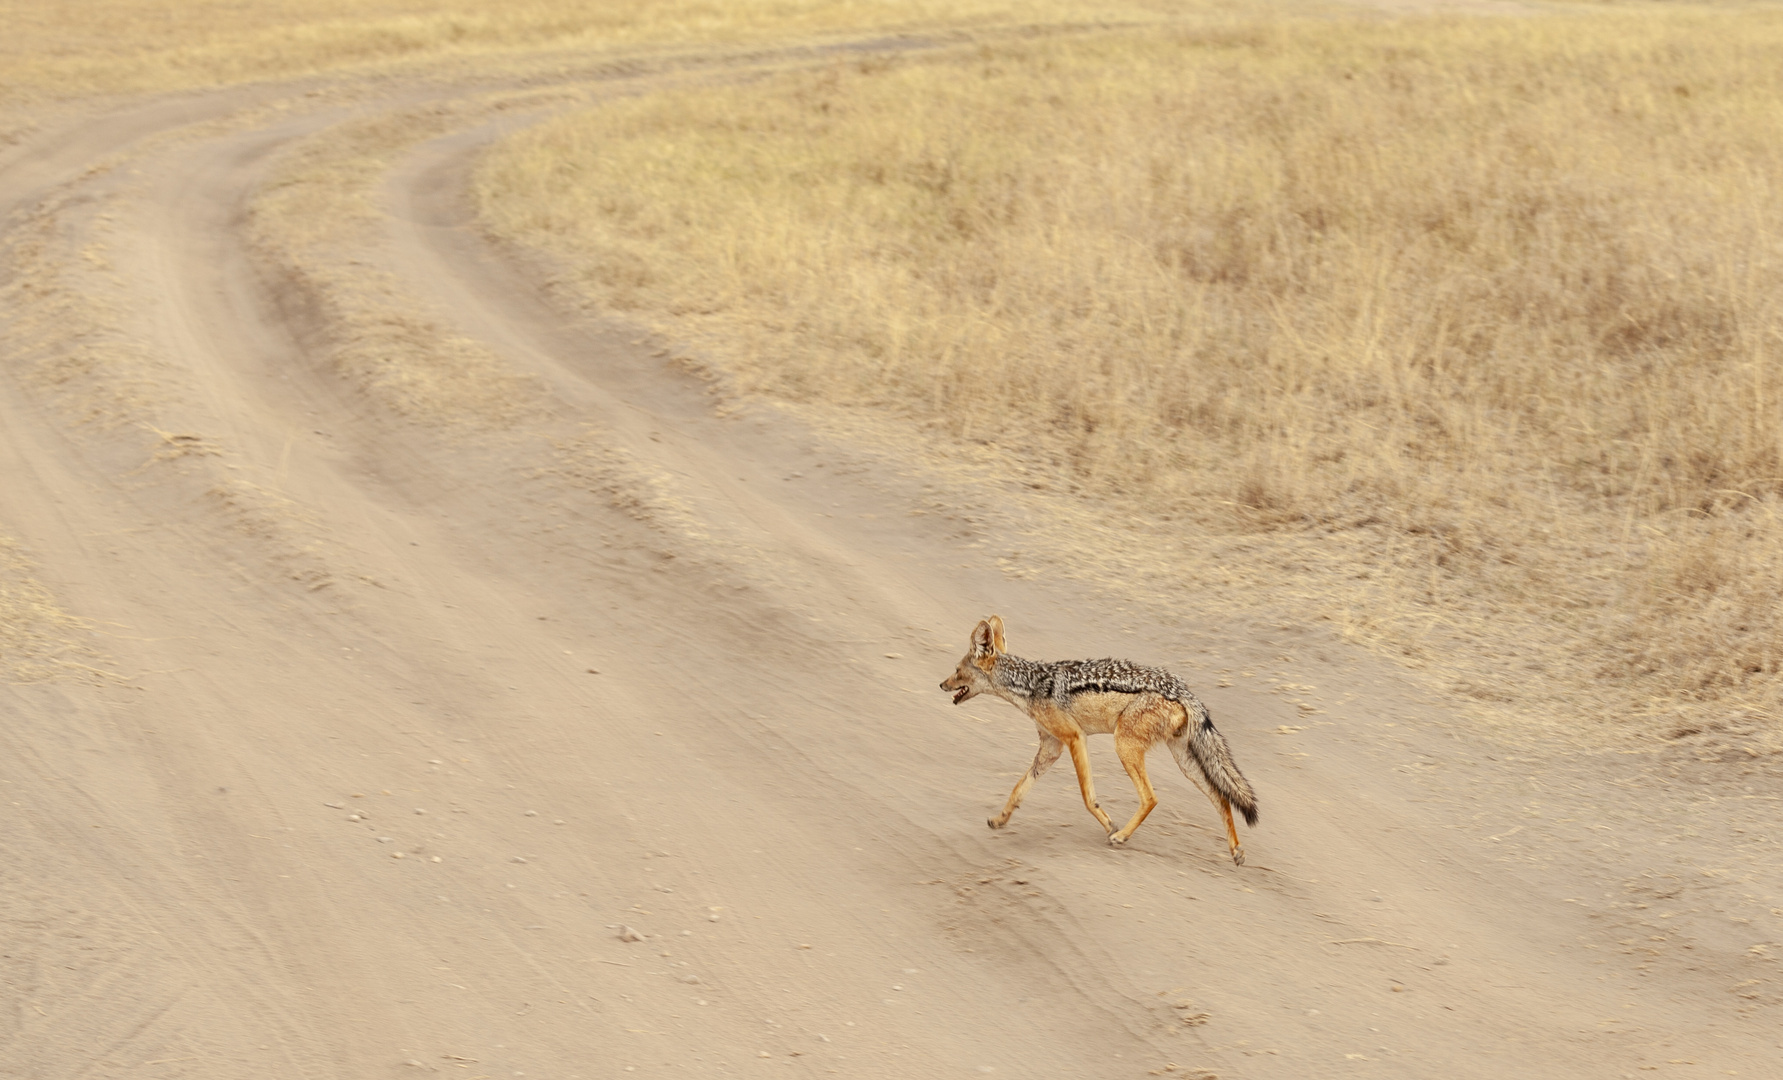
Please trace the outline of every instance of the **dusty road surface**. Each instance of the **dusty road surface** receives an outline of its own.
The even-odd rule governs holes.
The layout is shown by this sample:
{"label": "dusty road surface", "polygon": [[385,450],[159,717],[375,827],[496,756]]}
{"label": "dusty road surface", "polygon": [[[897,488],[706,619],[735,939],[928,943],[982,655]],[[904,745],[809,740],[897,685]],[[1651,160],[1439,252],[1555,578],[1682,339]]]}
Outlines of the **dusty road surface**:
{"label": "dusty road surface", "polygon": [[[1264,603],[1249,624],[1207,618],[1190,595],[1125,600],[1055,573],[1007,573],[1025,505],[946,470],[841,441],[764,402],[723,406],[672,363],[676,345],[566,302],[545,268],[479,237],[465,187],[477,151],[505,131],[608,95],[800,58],[762,55],[555,71],[551,79],[315,83],[127,102],[47,114],[0,152],[5,269],[0,417],[0,525],[54,604],[88,629],[37,621],[41,678],[0,686],[0,1077],[591,1077],[700,1075],[896,1077],[1783,1076],[1783,822],[1775,776],[1688,758],[1540,753],[1493,741],[1447,702]],[[1033,728],[1008,705],[982,698],[955,709],[938,689],[976,618],[1005,616],[1014,652],[1037,658],[1119,655],[1170,666],[1201,690],[1262,800],[1246,868],[1233,867],[1208,804],[1158,754],[1151,769],[1164,803],[1124,850],[1107,848],[1064,767],[1043,779],[1005,832],[984,825],[1032,754]],[[1134,799],[1105,739],[1095,743],[1103,802],[1120,820]]]}

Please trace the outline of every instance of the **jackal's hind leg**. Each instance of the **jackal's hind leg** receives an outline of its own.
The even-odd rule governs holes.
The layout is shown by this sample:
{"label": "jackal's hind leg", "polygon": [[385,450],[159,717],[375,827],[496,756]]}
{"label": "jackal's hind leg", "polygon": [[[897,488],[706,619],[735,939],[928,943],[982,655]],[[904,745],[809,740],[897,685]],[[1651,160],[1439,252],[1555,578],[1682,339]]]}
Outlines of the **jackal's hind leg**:
{"label": "jackal's hind leg", "polygon": [[1063,751],[1063,743],[1049,733],[1041,730],[1039,745],[1032,765],[1022,776],[1013,789],[1001,813],[987,820],[987,825],[994,830],[1003,828],[1019,805],[1033,782],[1046,772],[1057,760]]}
{"label": "jackal's hind leg", "polygon": [[1216,794],[1215,800],[1221,812],[1227,832],[1229,841],[1229,850],[1235,865],[1245,865],[1245,856],[1238,837],[1229,801],[1223,797]]}
{"label": "jackal's hind leg", "polygon": [[1107,837],[1111,845],[1122,845],[1141,824],[1158,803],[1146,772],[1145,759],[1147,744],[1143,739],[1130,738],[1116,734],[1116,749],[1117,755],[1135,786],[1139,799],[1139,805],[1134,815],[1123,828]]}
{"label": "jackal's hind leg", "polygon": [[1203,789],[1215,807],[1220,813],[1226,828],[1231,856],[1236,865],[1244,865],[1245,857],[1236,830],[1230,802],[1217,791],[1209,787]]}
{"label": "jackal's hind leg", "polygon": [[1070,752],[1084,802],[1086,807],[1104,828],[1106,834],[1114,832],[1114,826],[1110,818],[1100,807],[1096,797],[1086,741],[1082,735],[1078,735],[1065,744]]}

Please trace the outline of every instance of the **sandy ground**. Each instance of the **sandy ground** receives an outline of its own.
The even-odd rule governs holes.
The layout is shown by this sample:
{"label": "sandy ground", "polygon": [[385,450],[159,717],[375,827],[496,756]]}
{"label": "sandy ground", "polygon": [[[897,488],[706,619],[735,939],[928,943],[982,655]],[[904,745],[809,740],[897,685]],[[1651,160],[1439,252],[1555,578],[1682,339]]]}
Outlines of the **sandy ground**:
{"label": "sandy ground", "polygon": [[[1777,1076],[1783,1068],[1783,818],[1774,772],[1685,756],[1538,753],[1497,742],[1403,675],[1267,606],[1248,624],[1210,623],[1186,594],[1132,604],[1060,575],[1003,571],[1018,512],[991,487],[955,485],[945,468],[837,441],[766,403],[722,408],[648,334],[553,300],[547,272],[485,242],[471,225],[464,176],[477,149],[545,109],[476,109],[396,152],[377,178],[375,235],[340,259],[376,269],[384,302],[421,338],[482,350],[528,387],[517,423],[483,427],[395,413],[330,363],[330,312],[250,239],[252,210],[289,145],[391,110],[484,97],[500,88],[471,82],[258,88],[52,113],[0,154],[8,281],[0,419],[0,519],[63,608],[91,625],[91,671],[0,687],[0,1076],[608,1078],[625,1075],[1421,1077]],[[984,827],[1032,753],[1033,727],[999,701],[952,706],[938,689],[978,616],[1006,617],[1013,651],[1037,658],[1118,655],[1171,666],[1203,692],[1262,800],[1243,869],[1227,861],[1216,816],[1161,753],[1152,766],[1163,804],[1123,851],[1107,848],[1064,767],[1046,776],[1004,833]],[[1120,820],[1134,800],[1105,739],[1093,745],[1104,804]]]}

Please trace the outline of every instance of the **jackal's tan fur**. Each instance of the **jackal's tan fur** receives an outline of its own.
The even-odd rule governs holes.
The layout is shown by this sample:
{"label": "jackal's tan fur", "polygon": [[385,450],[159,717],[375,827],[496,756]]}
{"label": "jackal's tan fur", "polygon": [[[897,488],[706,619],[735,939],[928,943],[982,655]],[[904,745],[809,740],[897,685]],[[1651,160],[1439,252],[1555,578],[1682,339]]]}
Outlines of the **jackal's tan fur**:
{"label": "jackal's tan fur", "polygon": [[[1231,810],[1236,805],[1251,827],[1258,821],[1257,799],[1202,702],[1171,672],[1114,659],[1037,663],[1006,653],[1003,619],[995,614],[975,626],[968,651],[940,688],[953,693],[955,705],[986,691],[1021,708],[1037,725],[1040,742],[1033,764],[1014,787],[1001,813],[987,821],[993,830],[1005,826],[1032,783],[1069,749],[1086,806],[1102,825],[1111,844],[1124,844],[1157,804],[1144,764],[1147,750],[1161,741],[1169,747],[1185,775],[1212,800],[1224,819],[1233,861],[1242,866],[1244,858]],[[1119,758],[1138,791],[1140,804],[1134,816],[1119,831],[1097,802],[1085,740],[1089,734],[1113,733]]]}

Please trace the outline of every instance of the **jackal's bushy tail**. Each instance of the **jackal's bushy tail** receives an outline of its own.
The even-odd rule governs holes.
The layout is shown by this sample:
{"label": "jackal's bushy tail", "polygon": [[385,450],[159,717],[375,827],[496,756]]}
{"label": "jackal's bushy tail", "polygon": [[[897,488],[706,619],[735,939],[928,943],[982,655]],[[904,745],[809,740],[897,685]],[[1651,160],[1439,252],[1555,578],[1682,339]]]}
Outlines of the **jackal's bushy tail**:
{"label": "jackal's bushy tail", "polygon": [[1183,702],[1189,718],[1182,730],[1168,738],[1168,744],[1181,769],[1193,782],[1197,773],[1220,795],[1240,811],[1248,826],[1255,827],[1259,817],[1256,795],[1234,762],[1227,742],[1215,727],[1205,707],[1198,702]]}

